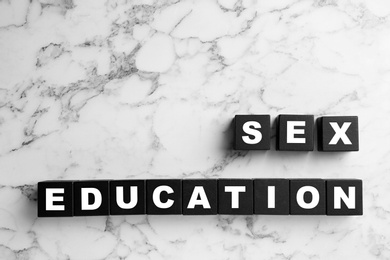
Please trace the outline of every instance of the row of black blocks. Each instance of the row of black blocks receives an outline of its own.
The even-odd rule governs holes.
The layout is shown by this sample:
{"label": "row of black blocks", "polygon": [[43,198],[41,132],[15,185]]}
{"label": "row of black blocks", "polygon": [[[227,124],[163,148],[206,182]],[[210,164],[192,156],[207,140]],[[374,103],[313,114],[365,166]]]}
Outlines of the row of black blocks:
{"label": "row of black blocks", "polygon": [[213,215],[217,214],[236,215],[250,215],[254,214],[267,215],[362,215],[362,181],[355,179],[247,179],[152,179],[150,180],[103,180],[81,181],[47,181],[38,183],[38,217],[92,216],[105,215],[134,215],[138,214],[161,215],[173,214],[194,215]]}
{"label": "row of black blocks", "polygon": [[[359,151],[358,122],[358,116],[325,116],[317,119],[318,141],[318,150],[330,152],[353,151]],[[314,115],[279,115],[277,118],[276,145],[276,149],[282,151],[314,151]],[[234,142],[234,149],[239,150],[270,150],[270,142],[271,128],[270,115],[236,115],[234,119],[234,129],[235,133]]]}

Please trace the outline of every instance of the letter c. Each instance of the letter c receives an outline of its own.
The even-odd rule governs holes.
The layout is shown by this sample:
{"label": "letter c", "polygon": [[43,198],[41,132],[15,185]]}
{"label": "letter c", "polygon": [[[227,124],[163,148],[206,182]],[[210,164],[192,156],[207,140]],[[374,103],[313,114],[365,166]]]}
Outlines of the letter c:
{"label": "letter c", "polygon": [[164,209],[170,208],[174,203],[174,201],[170,199],[169,199],[165,202],[161,202],[160,197],[161,193],[164,192],[165,192],[169,194],[175,193],[171,187],[165,185],[161,185],[161,186],[156,187],[154,191],[153,192],[153,201],[155,205],[159,208]]}

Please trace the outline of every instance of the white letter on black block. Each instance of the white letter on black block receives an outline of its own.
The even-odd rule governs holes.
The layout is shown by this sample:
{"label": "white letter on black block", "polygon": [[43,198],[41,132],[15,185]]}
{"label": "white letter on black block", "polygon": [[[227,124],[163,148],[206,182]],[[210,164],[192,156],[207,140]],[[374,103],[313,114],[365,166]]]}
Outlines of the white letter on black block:
{"label": "white letter on black block", "polygon": [[337,209],[341,209],[341,200],[344,202],[348,209],[355,209],[355,187],[348,187],[348,196],[346,195],[341,187],[334,187],[334,208]]}
{"label": "white letter on black block", "polygon": [[63,196],[54,196],[54,194],[62,194],[64,193],[64,189],[62,188],[47,188],[46,191],[46,210],[50,211],[57,210],[61,210],[61,211],[65,210],[65,206],[63,205],[54,205],[53,203],[54,201],[58,202],[62,202],[63,200]]}
{"label": "white letter on black block", "polygon": [[341,139],[345,145],[350,145],[352,144],[350,140],[346,134],[346,132],[350,126],[351,124],[351,122],[347,122],[343,123],[342,127],[340,128],[338,124],[335,122],[331,122],[329,123],[335,132],[335,134],[329,143],[329,145],[335,145],[338,143],[339,139]]}
{"label": "white letter on black block", "polygon": [[[317,189],[311,186],[302,186],[298,191],[296,196],[297,202],[300,207],[304,209],[312,209],[316,207],[318,205],[320,197]],[[304,200],[304,195],[306,192],[310,192],[312,195],[312,200],[310,203],[306,203]]]}
{"label": "white letter on black block", "polygon": [[164,209],[170,208],[174,203],[174,201],[170,199],[168,199],[165,203],[161,202],[160,197],[161,192],[163,192],[163,191],[169,194],[175,193],[171,187],[164,185],[161,186],[159,186],[154,190],[153,195],[153,201],[155,205],[159,208]]}
{"label": "white letter on black block", "polygon": [[130,189],[130,197],[131,199],[129,203],[125,203],[124,200],[124,188],[120,186],[116,187],[116,198],[118,206],[123,209],[130,209],[134,208],[137,204],[138,200],[138,188],[135,186],[131,186]]}
{"label": "white letter on black block", "polygon": [[287,121],[287,143],[305,143],[307,139],[303,138],[297,138],[296,139],[295,134],[304,134],[306,130],[302,129],[297,129],[294,127],[299,126],[303,126],[303,128],[306,124],[305,121]]}
{"label": "white letter on black block", "polygon": [[[192,194],[187,208],[193,209],[196,205],[200,205],[201,206],[205,209],[209,209],[211,208],[205,192],[203,187],[201,186],[195,186]],[[199,195],[199,200],[198,198]]]}
{"label": "white letter on black block", "polygon": [[[262,139],[262,135],[260,131],[256,130],[257,129],[261,128],[261,126],[259,122],[253,121],[249,121],[243,124],[243,131],[247,134],[254,136],[254,138],[252,139],[248,136],[242,136],[242,139],[245,143],[250,144],[255,144],[259,143]],[[253,129],[254,128],[256,129]]]}
{"label": "white letter on black block", "polygon": [[246,191],[246,187],[244,186],[226,186],[225,188],[225,192],[231,192],[231,197],[232,195],[231,202],[231,207],[234,208],[239,208],[239,194],[240,192],[244,192]]}
{"label": "white letter on black block", "polygon": [[[81,188],[81,210],[95,210],[99,208],[102,202],[102,195],[98,188]],[[94,198],[95,198],[94,203],[90,204],[89,201],[89,194],[93,194]]]}

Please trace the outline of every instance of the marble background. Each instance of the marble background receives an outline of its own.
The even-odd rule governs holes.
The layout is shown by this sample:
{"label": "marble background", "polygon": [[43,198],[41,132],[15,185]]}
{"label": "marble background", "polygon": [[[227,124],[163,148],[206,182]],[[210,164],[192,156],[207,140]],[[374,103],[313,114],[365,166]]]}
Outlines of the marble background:
{"label": "marble background", "polygon": [[[390,124],[388,120],[390,113],[390,2],[385,0],[277,0],[161,1],[77,0],[0,0],[0,259],[325,259],[390,259]],[[288,216],[129,216],[36,219],[36,183],[40,181],[73,179],[230,178],[360,178],[364,185],[364,217]],[[320,115],[358,115],[360,125],[360,151],[353,153],[300,153],[275,151],[273,137],[272,150],[267,152],[239,152],[231,149],[231,124],[234,114],[271,114],[272,120],[281,113],[302,113]]]}

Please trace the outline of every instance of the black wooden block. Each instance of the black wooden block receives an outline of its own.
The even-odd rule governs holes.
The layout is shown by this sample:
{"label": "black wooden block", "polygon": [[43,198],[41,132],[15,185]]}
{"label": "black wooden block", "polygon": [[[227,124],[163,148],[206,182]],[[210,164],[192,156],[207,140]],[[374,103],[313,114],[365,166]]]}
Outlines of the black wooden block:
{"label": "black wooden block", "polygon": [[289,206],[290,202],[289,197],[289,180],[285,179],[254,179],[254,214],[269,215],[289,215]]}
{"label": "black wooden block", "polygon": [[114,181],[110,181],[110,215],[129,215],[146,214],[146,202],[145,198],[146,194],[146,184],[145,180],[116,180]]}
{"label": "black wooden block", "polygon": [[328,116],[326,117],[322,117],[318,119],[318,150],[321,151],[358,151],[359,149],[358,116]]}
{"label": "black wooden block", "polygon": [[270,115],[236,115],[234,121],[234,149],[239,150],[270,150],[270,134],[271,130],[270,123]]}
{"label": "black wooden block", "polygon": [[218,179],[218,214],[237,215],[253,215],[253,181],[250,179]]}
{"label": "black wooden block", "polygon": [[147,214],[154,215],[182,214],[182,180],[176,179],[157,179],[153,180],[146,180],[146,194]]}
{"label": "black wooden block", "polygon": [[74,207],[74,216],[94,216],[109,215],[109,180],[91,180],[89,181],[76,181],[73,183]]}
{"label": "black wooden block", "polygon": [[73,181],[45,181],[38,183],[38,217],[68,217],[73,216]]}
{"label": "black wooden block", "polygon": [[314,151],[314,115],[279,115],[277,125],[277,136],[276,149],[283,151]]}
{"label": "black wooden block", "polygon": [[183,186],[183,215],[217,215],[217,195],[218,197],[217,188],[217,179],[189,179],[187,180],[183,180],[182,184]]}
{"label": "black wooden block", "polygon": [[290,215],[326,215],[326,199],[325,180],[319,179],[291,179],[290,182]]}
{"label": "black wooden block", "polygon": [[362,180],[354,179],[335,179],[333,180],[326,180],[327,198],[327,215],[363,215],[362,185]]}

